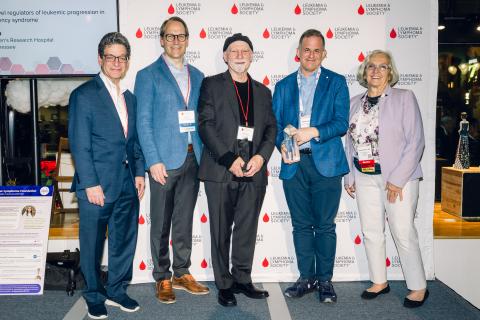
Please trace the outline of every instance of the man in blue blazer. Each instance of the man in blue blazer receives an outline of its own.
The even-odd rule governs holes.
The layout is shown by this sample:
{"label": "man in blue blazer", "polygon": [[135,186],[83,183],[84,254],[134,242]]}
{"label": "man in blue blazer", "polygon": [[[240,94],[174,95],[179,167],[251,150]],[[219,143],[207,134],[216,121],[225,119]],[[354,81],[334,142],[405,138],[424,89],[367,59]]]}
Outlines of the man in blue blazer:
{"label": "man in blue blazer", "polygon": [[[151,229],[150,236],[151,253],[154,267],[153,276],[156,281],[156,298],[163,303],[174,303],[176,299],[172,288],[184,290],[192,294],[208,294],[208,288],[196,282],[189,271],[191,262],[193,211],[195,207],[200,183],[197,178],[198,166],[202,150],[202,144],[198,136],[196,111],[200,87],[204,76],[200,71],[186,62],[184,56],[188,45],[189,35],[186,23],[180,17],[172,17],[163,22],[160,33],[160,42],[165,51],[155,62],[138,72],[135,84],[135,91],[138,101],[137,125],[139,138],[146,161],[146,168],[149,172]],[[173,278],[170,270],[169,245],[170,229],[172,238],[173,260]]]}
{"label": "man in blue blazer", "polygon": [[[129,68],[130,46],[127,39],[117,31],[105,35],[100,42],[98,48],[98,61],[101,68],[101,73],[72,92],[69,104],[69,139],[71,151],[75,164],[75,173],[71,190],[77,192],[80,214],[80,228],[79,232],[81,268],[86,282],[86,288],[83,295],[88,307],[88,316],[93,319],[107,319],[105,304],[116,306],[127,312],[133,312],[139,309],[138,303],[126,295],[126,288],[132,277],[132,264],[136,247],[139,204],[144,192],[144,160],[138,141],[136,130],[136,101],[134,95],[119,83]],[[108,225],[108,279],[105,288],[100,279],[100,266],[107,227]]]}
{"label": "man in blue blazer", "polygon": [[[300,38],[297,54],[300,60],[299,70],[291,74],[276,84],[273,100],[273,107],[277,122],[276,146],[282,153],[282,160],[280,176],[283,182],[284,191],[291,215],[293,230],[293,237],[300,277],[296,283],[286,289],[285,295],[289,297],[300,297],[307,293],[318,289],[320,302],[336,302],[337,297],[331,282],[333,271],[336,247],[335,219],[341,194],[341,177],[349,171],[341,139],[348,127],[349,102],[348,88],[344,77],[320,66],[326,56],[324,36],[317,30],[311,29],[304,32]],[[300,148],[300,161],[294,162],[285,155],[284,130],[289,124],[294,127],[291,131]]]}

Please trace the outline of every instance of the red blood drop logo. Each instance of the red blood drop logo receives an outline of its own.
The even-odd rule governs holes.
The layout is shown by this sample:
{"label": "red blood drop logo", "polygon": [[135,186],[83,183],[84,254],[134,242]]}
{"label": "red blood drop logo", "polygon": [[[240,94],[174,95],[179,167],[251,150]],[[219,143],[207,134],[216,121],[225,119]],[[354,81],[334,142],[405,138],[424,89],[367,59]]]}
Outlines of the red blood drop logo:
{"label": "red blood drop logo", "polygon": [[204,258],[201,263],[201,268],[205,269],[205,267],[206,269],[208,265],[206,260]]}
{"label": "red blood drop logo", "polygon": [[359,235],[357,235],[354,241],[355,244],[359,245],[361,243],[361,239]]}
{"label": "red blood drop logo", "polygon": [[392,30],[390,32],[390,38],[395,39],[397,36],[397,34],[394,28],[392,28]]}
{"label": "red blood drop logo", "polygon": [[301,13],[301,9],[299,5],[297,4],[294,10],[294,12],[296,15],[300,15]]}
{"label": "red blood drop logo", "polygon": [[170,242],[170,246],[172,246],[172,242],[173,243],[171,239],[170,240],[169,244]]}
{"label": "red blood drop logo", "polygon": [[330,39],[333,37],[333,33],[331,29],[329,28],[326,34],[327,38]]}
{"label": "red blood drop logo", "polygon": [[146,269],[146,265],[143,260],[142,260],[139,266],[140,271],[141,270],[145,270]]}
{"label": "red blood drop logo", "polygon": [[204,29],[203,27],[200,33],[200,38],[204,39],[206,37],[206,33]]}
{"label": "red blood drop logo", "polygon": [[361,52],[358,57],[358,61],[361,62],[363,62],[365,58],[364,54],[362,53],[364,52]]}
{"label": "red blood drop logo", "polygon": [[267,259],[268,258],[264,258],[263,263],[262,261],[262,266],[266,268],[267,267],[269,266],[269,263]]}
{"label": "red blood drop logo", "polygon": [[136,37],[138,38],[142,38],[143,34],[141,29],[139,27],[136,32]]}
{"label": "red blood drop logo", "polygon": [[201,219],[200,219],[202,223],[206,223],[207,221],[207,216],[204,214],[202,214]]}
{"label": "red blood drop logo", "polygon": [[390,259],[387,257],[386,260],[386,267],[390,267],[391,263]]}
{"label": "red blood drop logo", "polygon": [[269,222],[270,219],[267,213],[265,213],[263,217],[263,221],[266,223]]}
{"label": "red blood drop logo", "polygon": [[298,56],[296,54],[294,60],[297,62],[301,61],[300,60]]}
{"label": "red blood drop logo", "polygon": [[141,226],[142,225],[145,223],[145,219],[144,219],[143,215],[140,215],[138,222]]}
{"label": "red blood drop logo", "polygon": [[175,10],[172,4],[170,4],[170,6],[168,8],[168,13],[170,14],[174,14],[175,12]]}
{"label": "red blood drop logo", "polygon": [[270,34],[267,28],[266,27],[263,33],[263,37],[266,39],[270,37]]}
{"label": "red blood drop logo", "polygon": [[365,11],[362,5],[360,5],[357,11],[359,15],[363,15],[365,12]]}
{"label": "red blood drop logo", "polygon": [[237,14],[238,13],[238,9],[236,5],[234,4],[231,9],[231,13],[233,14]]}
{"label": "red blood drop logo", "polygon": [[263,83],[266,87],[267,86],[271,83],[270,82],[267,76],[265,76],[265,78],[263,79]]}

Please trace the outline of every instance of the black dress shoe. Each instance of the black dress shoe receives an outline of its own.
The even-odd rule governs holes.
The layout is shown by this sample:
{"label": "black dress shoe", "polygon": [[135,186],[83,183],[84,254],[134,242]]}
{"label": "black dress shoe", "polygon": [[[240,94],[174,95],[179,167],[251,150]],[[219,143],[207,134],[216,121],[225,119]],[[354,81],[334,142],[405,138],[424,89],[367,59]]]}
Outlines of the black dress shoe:
{"label": "black dress shoe", "polygon": [[248,297],[250,298],[257,299],[263,299],[268,297],[269,295],[268,291],[262,290],[255,287],[252,283],[244,284],[239,283],[234,283],[233,287],[232,288],[233,293],[242,293]]}
{"label": "black dress shoe", "polygon": [[407,298],[404,299],[404,307],[409,308],[416,308],[422,306],[427,299],[429,295],[429,293],[428,288],[425,292],[423,300],[419,301],[411,300]]}
{"label": "black dress shoe", "polygon": [[376,298],[377,296],[381,294],[385,294],[390,292],[390,288],[388,283],[387,286],[383,289],[377,292],[370,292],[366,290],[362,292],[361,297],[362,299],[369,300]]}
{"label": "black dress shoe", "polygon": [[237,302],[235,297],[231,288],[227,289],[219,289],[218,294],[218,303],[226,307],[232,307],[237,305]]}

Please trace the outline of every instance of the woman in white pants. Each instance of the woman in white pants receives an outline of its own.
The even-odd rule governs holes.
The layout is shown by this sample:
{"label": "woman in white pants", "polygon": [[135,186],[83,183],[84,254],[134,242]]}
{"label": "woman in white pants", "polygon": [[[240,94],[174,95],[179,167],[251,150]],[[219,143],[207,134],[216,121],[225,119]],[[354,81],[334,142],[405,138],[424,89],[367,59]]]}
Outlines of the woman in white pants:
{"label": "woman in white pants", "polygon": [[417,101],[412,91],[392,88],[399,78],[392,56],[387,52],[375,49],[358,68],[357,79],[361,85],[367,88],[366,92],[351,98],[350,123],[345,145],[347,158],[349,162],[350,172],[345,178],[345,189],[352,198],[356,195],[372,286],[364,291],[361,296],[365,299],[372,299],[381,294],[387,293],[391,290],[387,282],[385,236],[385,212],[399,254],[404,275],[409,292],[404,301],[404,307],[420,307],[428,297],[425,275],[414,220],[418,200],[419,180],[422,176],[420,162],[424,148],[424,134],[421,116]]}

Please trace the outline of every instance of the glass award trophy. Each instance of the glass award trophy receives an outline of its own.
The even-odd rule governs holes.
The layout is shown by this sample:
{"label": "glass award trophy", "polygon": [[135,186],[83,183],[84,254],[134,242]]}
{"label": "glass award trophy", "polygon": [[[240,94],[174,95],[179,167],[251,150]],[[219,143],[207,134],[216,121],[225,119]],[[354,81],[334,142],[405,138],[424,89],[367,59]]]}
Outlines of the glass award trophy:
{"label": "glass award trophy", "polygon": [[286,156],[287,160],[294,162],[296,162],[300,161],[300,156],[298,143],[294,137],[294,134],[296,130],[296,128],[289,124],[285,127],[284,132],[284,137],[283,144],[285,145],[286,151]]}

